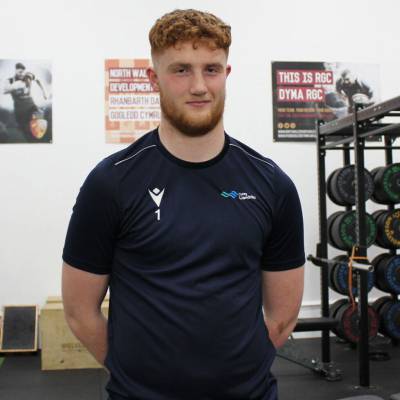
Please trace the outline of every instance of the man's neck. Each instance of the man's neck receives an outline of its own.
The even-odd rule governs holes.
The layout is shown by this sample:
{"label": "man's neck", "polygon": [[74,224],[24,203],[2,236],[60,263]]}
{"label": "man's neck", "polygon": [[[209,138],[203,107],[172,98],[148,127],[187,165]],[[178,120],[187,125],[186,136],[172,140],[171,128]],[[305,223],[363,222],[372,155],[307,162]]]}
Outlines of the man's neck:
{"label": "man's neck", "polygon": [[174,156],[182,160],[192,162],[202,162],[207,161],[217,156],[223,149],[225,141],[224,129],[222,120],[210,131],[206,134],[201,136],[195,137],[188,136],[184,134],[171,125],[167,120],[162,119],[158,130],[161,143]]}

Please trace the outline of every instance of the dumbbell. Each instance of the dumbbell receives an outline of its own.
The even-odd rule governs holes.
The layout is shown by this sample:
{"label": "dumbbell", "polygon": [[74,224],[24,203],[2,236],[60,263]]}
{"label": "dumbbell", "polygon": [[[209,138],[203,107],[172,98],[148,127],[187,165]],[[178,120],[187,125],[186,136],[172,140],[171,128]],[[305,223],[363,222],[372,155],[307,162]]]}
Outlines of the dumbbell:
{"label": "dumbbell", "polygon": [[[356,200],[355,185],[355,165],[350,165],[334,170],[329,176],[327,180],[327,193],[329,197],[335,204],[343,206],[350,205],[354,205]],[[373,193],[374,187],[373,177],[372,176],[367,169],[364,169],[365,200],[369,199]]]}
{"label": "dumbbell", "polygon": [[[348,257],[345,255],[341,255],[334,257],[335,263],[330,266],[329,273],[329,287],[336,292],[345,295],[349,295],[348,276]],[[353,269],[353,285],[352,292],[353,296],[358,296],[358,275]],[[374,285],[374,272],[368,272],[368,292],[372,289]]]}
{"label": "dumbbell", "polygon": [[384,248],[391,249],[400,248],[400,209],[396,209],[394,210],[381,210],[375,211],[372,215],[377,225],[377,229],[376,244]]}
{"label": "dumbbell", "polygon": [[[351,343],[358,343],[360,338],[359,327],[359,318],[357,306],[353,309],[351,303],[346,299],[341,299],[330,306],[330,317],[339,320],[335,330],[332,330],[337,336]],[[371,339],[377,336],[379,324],[379,317],[373,307],[368,306],[368,337]]]}
{"label": "dumbbell", "polygon": [[[356,243],[356,211],[339,211],[332,214],[327,220],[328,238],[328,242],[334,247],[343,250],[350,250]],[[377,231],[376,223],[370,214],[366,213],[365,217],[366,235],[367,235],[366,242],[367,247],[371,246],[375,242]]]}
{"label": "dumbbell", "polygon": [[387,166],[379,167],[372,170],[371,173],[374,183],[374,191],[371,197],[372,200],[378,203],[383,204],[394,204],[400,202],[400,163],[394,163]]}
{"label": "dumbbell", "polygon": [[393,339],[400,339],[400,301],[392,299],[389,295],[376,300],[372,305],[372,307],[378,315],[379,319],[379,332]]}
{"label": "dumbbell", "polygon": [[375,286],[380,290],[389,293],[400,294],[400,255],[393,255],[386,253],[384,253],[377,256],[373,259],[371,263],[374,267],[375,277]]}

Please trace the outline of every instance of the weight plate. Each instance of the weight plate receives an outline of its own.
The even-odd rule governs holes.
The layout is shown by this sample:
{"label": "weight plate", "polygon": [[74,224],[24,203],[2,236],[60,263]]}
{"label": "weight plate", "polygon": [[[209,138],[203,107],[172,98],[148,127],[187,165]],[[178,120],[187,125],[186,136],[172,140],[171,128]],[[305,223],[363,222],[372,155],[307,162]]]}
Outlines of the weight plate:
{"label": "weight plate", "polygon": [[383,204],[392,204],[400,202],[400,163],[395,163],[387,166],[381,167],[374,169],[375,173],[373,174],[374,186],[375,184],[374,192],[372,197],[374,201]]}
{"label": "weight plate", "polygon": [[[343,263],[338,263],[334,271],[333,279],[335,283],[334,285],[337,289],[338,293],[345,295],[349,295],[348,274],[349,269],[348,267],[348,263],[342,262]],[[357,296],[358,292],[358,275],[353,269],[353,285],[352,292],[353,296]],[[369,271],[368,276],[368,292],[373,288],[374,284],[374,273]]]}
{"label": "weight plate", "polygon": [[371,307],[375,310],[378,315],[380,312],[381,307],[387,302],[392,300],[390,296],[384,296],[374,301],[371,305]]}
{"label": "weight plate", "polygon": [[[340,216],[336,216],[332,222],[331,229],[332,243],[338,248],[342,250],[351,250],[352,246],[355,245],[357,240],[356,235],[356,211],[347,211],[342,213]],[[374,243],[376,237],[377,231],[376,223],[370,214],[366,213],[366,229],[367,233],[366,242],[367,248]]]}
{"label": "weight plate", "polygon": [[381,320],[381,332],[393,339],[400,339],[400,301],[395,301],[391,300],[382,305],[379,313]]}
{"label": "weight plate", "polygon": [[[333,175],[330,184],[330,189],[334,200],[337,204],[342,205],[354,205],[356,201],[356,171],[354,165],[350,165],[342,168]],[[368,200],[371,196],[374,190],[374,184],[372,176],[368,170],[364,169],[364,186],[365,200]]]}
{"label": "weight plate", "polygon": [[[346,299],[339,299],[329,306],[329,316],[332,318],[336,318],[336,315],[338,310],[342,305],[347,304],[348,304],[348,300]],[[332,332],[339,336],[336,328],[332,328]]]}
{"label": "weight plate", "polygon": [[338,248],[338,244],[335,241],[332,229],[334,221],[335,221],[336,217],[340,216],[343,212],[341,211],[337,211],[328,217],[327,222],[327,229],[328,243],[332,246]]}
{"label": "weight plate", "polygon": [[333,203],[340,205],[345,205],[340,203],[340,199],[337,199],[332,191],[332,179],[335,174],[339,171],[340,171],[340,167],[339,169],[334,170],[328,177],[326,185],[326,189],[328,197],[330,198]]}
{"label": "weight plate", "polygon": [[386,292],[396,294],[400,294],[400,256],[398,255],[393,256],[389,254],[384,254],[386,257],[379,259],[375,266],[375,283],[378,289]]}
{"label": "weight plate", "polygon": [[374,216],[376,216],[377,232],[376,243],[380,246],[386,248],[400,248],[400,209],[390,211],[376,212],[375,211]]}
{"label": "weight plate", "polygon": [[[344,305],[336,312],[336,317],[339,321],[338,328],[338,332],[341,337],[346,340],[352,343],[357,343],[359,340],[359,319],[357,307],[353,310],[352,306],[350,304]],[[370,339],[376,337],[378,332],[379,322],[379,317],[375,311],[371,306],[368,306],[368,334]]]}

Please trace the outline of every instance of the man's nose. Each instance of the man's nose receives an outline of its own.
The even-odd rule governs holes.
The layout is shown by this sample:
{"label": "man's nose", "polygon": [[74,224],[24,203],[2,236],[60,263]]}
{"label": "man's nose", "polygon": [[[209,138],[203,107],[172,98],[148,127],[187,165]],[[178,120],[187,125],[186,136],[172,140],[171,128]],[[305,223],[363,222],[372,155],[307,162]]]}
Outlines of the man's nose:
{"label": "man's nose", "polygon": [[207,88],[205,80],[202,73],[200,72],[195,72],[194,71],[190,89],[190,93],[193,95],[197,95],[198,96],[203,95],[207,93]]}

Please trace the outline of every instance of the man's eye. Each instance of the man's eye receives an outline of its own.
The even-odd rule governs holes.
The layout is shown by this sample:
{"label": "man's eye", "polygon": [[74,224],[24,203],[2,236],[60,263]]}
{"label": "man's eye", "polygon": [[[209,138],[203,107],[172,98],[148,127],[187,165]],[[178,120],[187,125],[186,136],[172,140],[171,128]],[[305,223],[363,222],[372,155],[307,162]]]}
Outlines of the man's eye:
{"label": "man's eye", "polygon": [[218,71],[218,69],[214,67],[209,67],[208,69],[207,67],[207,72],[213,74],[217,73]]}
{"label": "man's eye", "polygon": [[176,69],[176,73],[181,74],[185,73],[186,71],[187,73],[187,69],[182,67],[183,68],[180,68]]}

